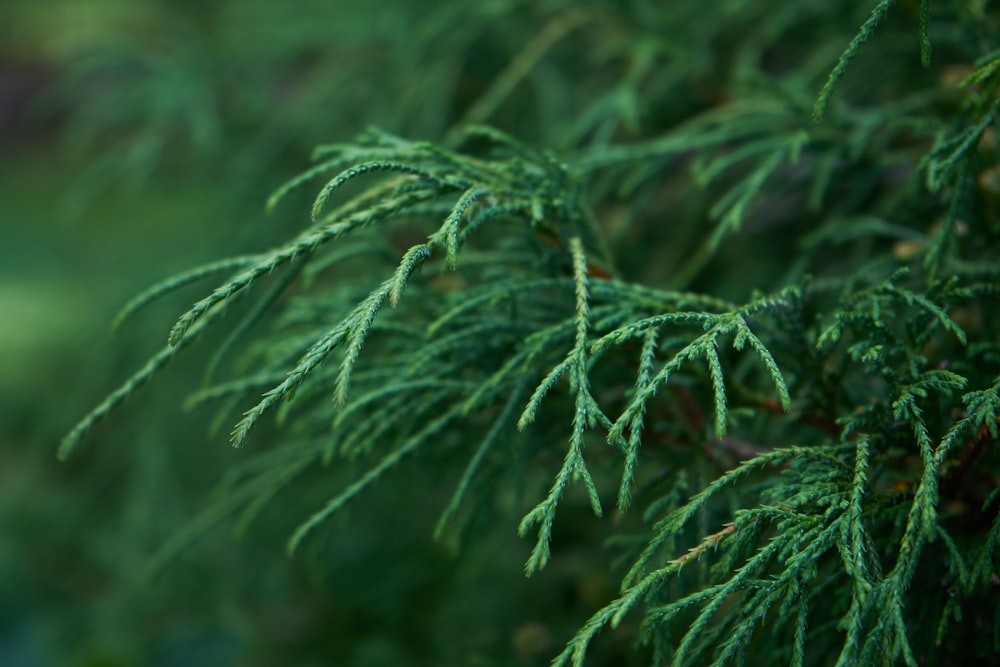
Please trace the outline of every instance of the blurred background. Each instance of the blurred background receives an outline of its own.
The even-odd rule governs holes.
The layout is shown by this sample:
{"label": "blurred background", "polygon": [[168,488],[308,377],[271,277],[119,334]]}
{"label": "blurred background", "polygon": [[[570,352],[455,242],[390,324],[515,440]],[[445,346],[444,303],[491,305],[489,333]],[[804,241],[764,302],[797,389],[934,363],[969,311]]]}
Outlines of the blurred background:
{"label": "blurred background", "polygon": [[[201,514],[224,472],[246,453],[230,449],[224,432],[210,433],[205,415],[183,411],[183,395],[199,385],[208,353],[193,349],[101,426],[66,464],[56,461],[56,446],[73,424],[163,345],[172,320],[201,293],[197,287],[156,303],[114,337],[109,324],[128,298],[165,276],[217,257],[265,249],[302,223],[306,208],[294,197],[268,216],[263,205],[272,190],[308,165],[312,148],[323,141],[347,141],[370,124],[411,137],[441,141],[459,120],[483,120],[505,102],[503,94],[472,108],[528,42],[545,51],[572,27],[560,3],[487,2],[470,12],[463,3],[230,0],[5,0],[0,23],[0,537],[0,666],[229,665],[546,664],[556,648],[613,590],[602,578],[576,576],[588,568],[571,554],[530,583],[520,571],[528,549],[514,534],[517,518],[470,546],[472,557],[459,559],[431,539],[433,523],[447,496],[425,498],[431,479],[404,480],[333,522],[319,557],[287,559],[284,540],[323,497],[290,500],[267,510],[248,531],[210,524],[202,538],[174,558],[169,541]],[[527,139],[554,135],[565,113],[578,96],[563,84],[535,106],[531,122],[522,122],[523,107],[509,104],[502,123]],[[555,628],[553,609],[577,609]],[[591,122],[604,124],[609,116],[598,109]]]}

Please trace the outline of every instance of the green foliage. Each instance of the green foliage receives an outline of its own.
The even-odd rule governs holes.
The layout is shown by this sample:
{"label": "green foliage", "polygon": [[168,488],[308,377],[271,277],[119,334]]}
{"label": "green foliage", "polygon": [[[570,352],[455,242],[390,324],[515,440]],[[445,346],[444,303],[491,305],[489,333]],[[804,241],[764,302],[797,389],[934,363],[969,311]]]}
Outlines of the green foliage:
{"label": "green foliage", "polygon": [[[877,2],[852,39],[839,9],[815,3],[721,3],[713,25],[679,28],[699,7],[604,6],[584,12],[559,1],[537,11],[549,21],[459,118],[516,127],[526,79],[539,86],[537,106],[567,114],[563,133],[540,121],[540,142],[474,123],[426,143],[370,128],[353,142],[317,148],[318,164],[278,189],[266,204],[272,211],[324,178],[301,229],[270,250],[206,264],[155,285],[126,305],[118,324],[161,295],[219,273],[230,274],[175,321],[165,348],[72,430],[58,452],[67,458],[95,425],[198,337],[230,324],[193,403],[220,401],[236,447],[263,448],[223,483],[218,502],[157,560],[161,564],[226,515],[245,527],[280,491],[317,468],[342,466],[349,482],[290,533],[287,551],[294,554],[395,468],[442,470],[457,457],[465,463],[433,533],[457,549],[462,526],[503,490],[528,507],[517,531],[536,538],[524,569],[531,576],[559,557],[556,529],[563,516],[582,505],[601,518],[614,488],[619,513],[646,505],[641,539],[621,532],[609,543],[623,549],[620,593],[583,623],[553,663],[581,667],[602,631],[622,632],[652,664],[921,664],[996,658],[1000,626],[994,581],[1000,525],[995,489],[1000,408],[996,299],[1000,289],[996,117],[1000,104],[995,47],[972,23],[996,27],[998,17],[981,3],[882,2]],[[580,77],[580,46],[548,59],[559,41],[587,28],[604,50],[594,76],[629,73],[575,114],[559,104],[558,88]],[[685,104],[666,104],[672,94],[712,83],[711,38],[751,25],[755,28],[725,68],[725,87]],[[848,84],[883,39],[894,74],[866,88]],[[935,85],[937,61],[974,65],[958,86]],[[253,437],[272,413],[282,428],[264,444]],[[659,275],[650,245],[666,247],[671,262]],[[247,354],[239,364],[224,359],[241,346]]]}

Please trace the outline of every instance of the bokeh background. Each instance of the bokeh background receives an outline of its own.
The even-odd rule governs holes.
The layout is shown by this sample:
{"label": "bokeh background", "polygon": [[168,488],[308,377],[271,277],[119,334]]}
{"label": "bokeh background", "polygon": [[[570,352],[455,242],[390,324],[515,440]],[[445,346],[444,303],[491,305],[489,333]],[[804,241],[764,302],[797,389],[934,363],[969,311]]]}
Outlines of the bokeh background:
{"label": "bokeh background", "polygon": [[[554,10],[509,2],[485,3],[471,14],[459,3],[232,0],[4,0],[0,25],[0,621],[0,666],[231,665],[546,664],[554,649],[610,592],[609,582],[575,576],[586,568],[571,556],[531,583],[520,574],[527,547],[515,537],[513,521],[471,546],[473,557],[460,559],[430,538],[445,497],[425,497],[435,479],[399,478],[363,506],[332,522],[319,557],[290,559],[283,554],[286,537],[323,497],[289,498],[269,509],[245,532],[212,523],[191,546],[174,554],[170,541],[200,516],[225,472],[246,454],[228,448],[226,434],[206,429],[207,415],[183,410],[183,395],[200,384],[207,353],[194,349],[101,426],[66,464],[56,461],[58,440],[83,415],[163,344],[172,319],[200,295],[199,288],[162,300],[113,337],[109,325],[126,299],[157,280],[215,257],[264,249],[302,222],[305,208],[294,199],[269,216],[263,206],[273,188],[308,165],[311,148],[325,141],[348,140],[370,124],[413,137],[442,140]],[[558,124],[562,107],[552,104],[521,129],[530,136]],[[552,627],[553,609],[579,608],[562,627]],[[557,91],[560,104],[574,104],[571,91]]]}

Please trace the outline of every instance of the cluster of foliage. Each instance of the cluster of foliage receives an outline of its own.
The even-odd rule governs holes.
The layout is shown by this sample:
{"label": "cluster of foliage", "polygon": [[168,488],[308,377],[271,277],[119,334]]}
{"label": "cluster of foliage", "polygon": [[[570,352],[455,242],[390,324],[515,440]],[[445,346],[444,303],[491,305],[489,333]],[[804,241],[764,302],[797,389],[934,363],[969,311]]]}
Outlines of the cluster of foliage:
{"label": "cluster of foliage", "polygon": [[[305,189],[325,180],[297,232],[271,249],[208,263],[155,285],[127,304],[116,325],[166,293],[221,274],[222,282],[177,319],[162,350],[71,431],[59,452],[68,457],[92,427],[204,333],[226,328],[190,405],[219,404],[217,424],[233,423],[232,444],[257,450],[227,476],[214,506],[163,550],[158,565],[227,516],[245,526],[306,474],[333,466],[350,471],[350,481],[291,532],[286,549],[293,554],[349,503],[362,503],[378,481],[395,468],[432,470],[455,486],[433,534],[454,549],[531,503],[518,531],[535,542],[524,569],[532,575],[560,556],[556,529],[566,509],[587,504],[597,518],[615,506],[618,526],[604,548],[621,593],[593,614],[555,657],[556,665],[582,666],[598,634],[612,629],[641,644],[631,659],[660,664],[923,664],[986,658],[1000,651],[996,557],[1000,529],[996,442],[1000,436],[999,254],[1000,146],[992,126],[1000,107],[1000,53],[990,41],[1000,20],[983,2],[734,2],[720,2],[708,20],[700,3],[604,3],[584,9],[559,0],[528,9],[511,2],[445,12],[456,53],[492,46],[463,41],[500,15],[509,29],[534,24],[535,33],[434,142],[411,141],[381,129],[315,149],[316,165],[279,189],[267,203],[273,214],[295,221]],[[272,414],[281,427],[254,438]]]}

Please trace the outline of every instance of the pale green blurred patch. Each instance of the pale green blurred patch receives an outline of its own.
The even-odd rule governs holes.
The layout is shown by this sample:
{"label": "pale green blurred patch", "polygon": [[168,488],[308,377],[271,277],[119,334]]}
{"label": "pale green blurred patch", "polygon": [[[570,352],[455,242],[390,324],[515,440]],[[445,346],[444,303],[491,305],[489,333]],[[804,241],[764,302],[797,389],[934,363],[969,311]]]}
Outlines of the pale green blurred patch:
{"label": "pale green blurred patch", "polygon": [[156,15],[154,3],[125,0],[106,0],[81,2],[77,0],[46,0],[42,2],[27,0],[8,0],[4,5],[4,22],[7,26],[6,52],[19,56],[59,59],[72,55],[82,48],[102,41],[128,30],[151,24]]}
{"label": "pale green blurred patch", "polygon": [[0,357],[0,393],[13,392],[17,387],[29,382],[38,362],[54,349],[70,346],[95,327],[92,318],[86,307],[87,294],[63,282],[50,281],[46,282],[38,281],[13,282],[9,280],[0,284],[0,310],[3,320],[0,324],[0,348],[5,352]]}

